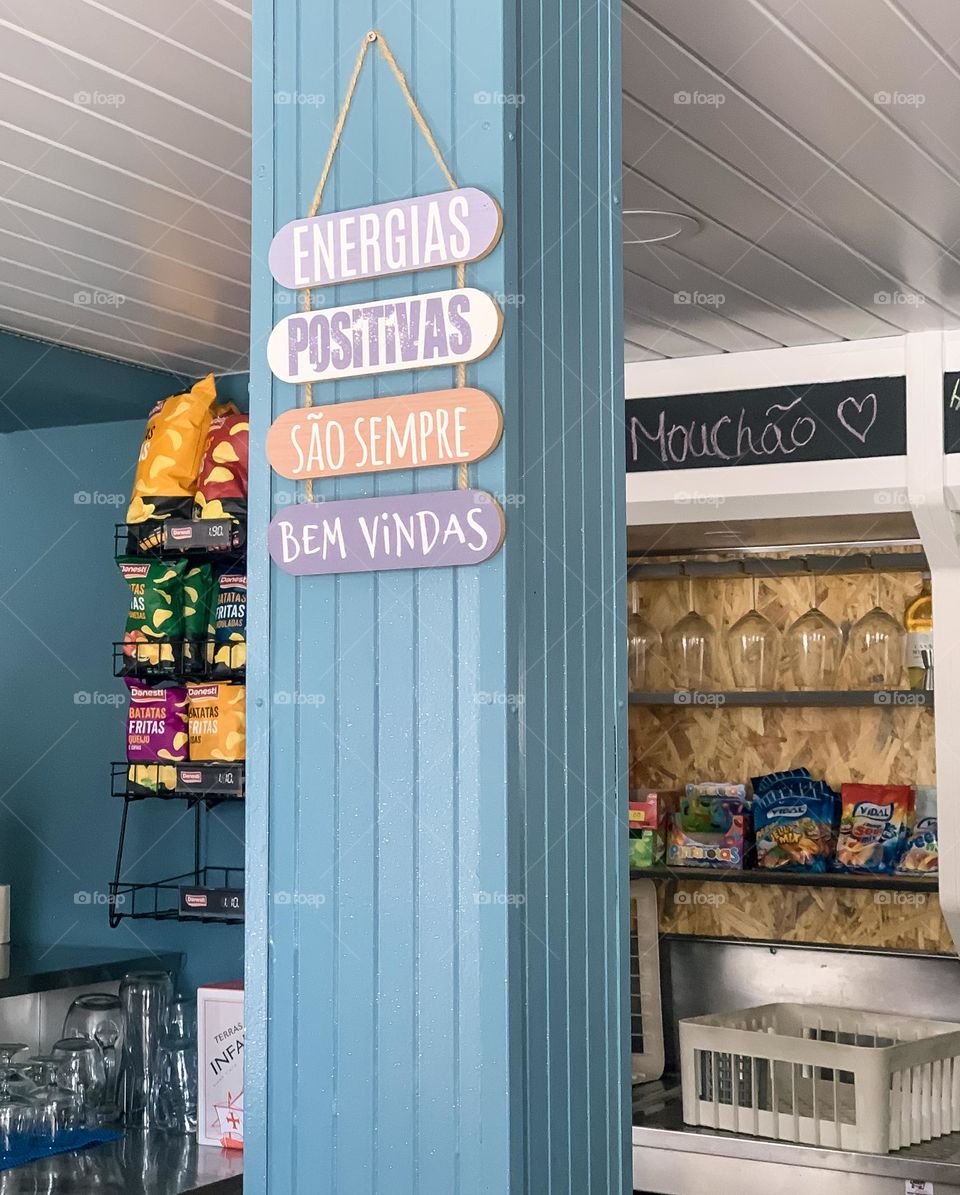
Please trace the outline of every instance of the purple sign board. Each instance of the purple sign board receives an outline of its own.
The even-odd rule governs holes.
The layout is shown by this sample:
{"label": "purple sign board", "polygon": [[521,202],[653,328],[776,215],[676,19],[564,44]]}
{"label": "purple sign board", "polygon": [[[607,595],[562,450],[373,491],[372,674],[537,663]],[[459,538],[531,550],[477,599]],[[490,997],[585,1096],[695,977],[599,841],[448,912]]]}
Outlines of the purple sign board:
{"label": "purple sign board", "polygon": [[271,273],[280,285],[294,289],[321,286],[465,263],[484,257],[496,244],[502,232],[502,216],[497,202],[476,188],[463,188],[297,220],[284,225],[273,238],[268,257]]}
{"label": "purple sign board", "polygon": [[492,496],[481,490],[457,490],[293,505],[280,512],[272,520],[267,534],[270,556],[283,571],[299,576],[473,565],[486,561],[498,551],[506,532],[503,510]]}

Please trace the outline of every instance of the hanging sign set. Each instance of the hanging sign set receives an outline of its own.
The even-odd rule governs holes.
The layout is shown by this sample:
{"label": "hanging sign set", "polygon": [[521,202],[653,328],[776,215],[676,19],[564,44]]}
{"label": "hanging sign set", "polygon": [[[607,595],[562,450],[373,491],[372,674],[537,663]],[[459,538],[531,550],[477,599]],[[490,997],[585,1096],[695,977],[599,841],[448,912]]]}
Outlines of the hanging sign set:
{"label": "hanging sign set", "polygon": [[[306,481],[308,502],[287,508],[272,519],[268,534],[269,553],[280,568],[297,576],[476,564],[490,558],[503,543],[505,524],[502,508],[490,494],[468,488],[467,466],[494,451],[502,435],[502,411],[491,395],[466,385],[466,365],[488,355],[499,341],[503,320],[494,297],[465,285],[465,266],[492,251],[502,234],[499,205],[481,190],[456,187],[387,43],[376,33],[368,34],[360,50],[309,216],[286,225],[274,236],[269,253],[270,272],[280,285],[305,292],[304,310],[280,320],[269,337],[267,352],[271,370],[280,380],[305,386],[305,406],[279,415],[268,432],[266,450],[271,466],[285,478]],[[450,190],[326,215],[317,214],[366,52],[376,42],[449,184]],[[441,465],[458,466],[458,490],[313,503],[313,480]],[[449,365],[456,366],[456,388],[313,406],[313,383]],[[343,306],[311,310],[311,288],[442,267],[456,267],[457,288],[384,300],[366,299]]]}

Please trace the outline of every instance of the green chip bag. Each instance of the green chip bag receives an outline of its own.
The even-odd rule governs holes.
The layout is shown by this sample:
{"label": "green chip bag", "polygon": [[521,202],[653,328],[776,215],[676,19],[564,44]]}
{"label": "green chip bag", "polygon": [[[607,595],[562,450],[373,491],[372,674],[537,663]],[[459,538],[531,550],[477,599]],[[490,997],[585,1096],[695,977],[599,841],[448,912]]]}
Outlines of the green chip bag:
{"label": "green chip bag", "polygon": [[187,560],[165,561],[149,561],[135,557],[120,557],[117,564],[130,589],[130,601],[123,640],[124,674],[151,678],[168,677],[177,675],[184,631],[184,611],[182,579],[187,566]]}
{"label": "green chip bag", "polygon": [[216,581],[214,571],[208,563],[190,566],[185,573],[183,579],[184,646],[183,651],[184,673],[191,676],[202,676],[211,651],[214,632],[214,614],[216,598]]}

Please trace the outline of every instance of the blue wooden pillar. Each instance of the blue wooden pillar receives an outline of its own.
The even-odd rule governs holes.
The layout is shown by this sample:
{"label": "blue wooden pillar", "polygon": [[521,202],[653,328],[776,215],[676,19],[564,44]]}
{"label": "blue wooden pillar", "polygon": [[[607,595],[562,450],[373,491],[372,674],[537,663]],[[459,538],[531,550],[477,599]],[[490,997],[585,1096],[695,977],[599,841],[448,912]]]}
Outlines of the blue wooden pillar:
{"label": "blue wooden pillar", "polygon": [[[586,0],[254,0],[254,55],[251,586],[249,706],[246,1161],[248,1195],[609,1194],[628,1189],[626,932],[624,573],[619,181],[619,20],[616,8]],[[303,397],[268,374],[264,345],[273,322],[292,310],[293,295],[274,288],[265,262],[273,231],[308,208],[359,44],[370,28],[386,36],[459,184],[481,187],[500,199],[506,228],[499,248],[467,271],[467,282],[499,296],[507,322],[500,347],[467,374],[502,403],[506,425],[501,448],[470,471],[472,483],[501,497],[509,528],[503,551],[480,568],[295,579],[268,566],[264,531],[272,509],[297,497],[293,484],[271,475],[261,452],[268,423]],[[371,50],[349,115],[323,211],[443,189],[444,181],[384,62]],[[328,499],[454,488],[452,468],[318,482],[317,497]],[[452,373],[435,369],[318,387],[316,401],[340,401],[451,386]],[[325,303],[455,286],[451,271],[434,271],[339,288]]]}

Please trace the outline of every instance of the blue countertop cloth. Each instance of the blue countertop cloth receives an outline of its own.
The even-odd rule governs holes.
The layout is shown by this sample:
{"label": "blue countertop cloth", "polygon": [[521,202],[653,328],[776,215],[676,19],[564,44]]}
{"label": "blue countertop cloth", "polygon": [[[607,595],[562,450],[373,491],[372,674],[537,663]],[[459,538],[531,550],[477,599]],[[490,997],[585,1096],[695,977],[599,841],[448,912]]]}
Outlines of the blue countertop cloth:
{"label": "blue countertop cloth", "polygon": [[16,1148],[9,1150],[0,1150],[0,1170],[11,1169],[49,1156],[102,1144],[119,1139],[123,1134],[117,1131],[105,1129],[78,1129],[64,1132],[55,1145],[37,1145],[26,1139]]}

